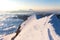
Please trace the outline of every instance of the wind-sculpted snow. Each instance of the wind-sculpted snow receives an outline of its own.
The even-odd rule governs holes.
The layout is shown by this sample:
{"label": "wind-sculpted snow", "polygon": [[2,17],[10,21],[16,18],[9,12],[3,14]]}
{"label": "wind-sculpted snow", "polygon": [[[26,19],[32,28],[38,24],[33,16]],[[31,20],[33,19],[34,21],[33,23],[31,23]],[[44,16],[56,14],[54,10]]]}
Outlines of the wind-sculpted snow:
{"label": "wind-sculpted snow", "polygon": [[[16,17],[18,16],[15,15],[0,15],[0,35],[9,34],[10,34],[16,31],[18,27],[22,22],[23,20]],[[14,17],[15,17],[15,18],[14,19]]]}
{"label": "wind-sculpted snow", "polygon": [[53,17],[52,15],[50,22],[54,28],[56,33],[59,35],[60,35],[60,21],[56,16],[55,14]]}
{"label": "wind-sculpted snow", "polygon": [[[33,15],[29,17],[28,18],[26,21],[21,24],[21,29],[20,27],[21,32],[17,35],[19,36],[15,36],[17,37],[13,40],[60,40],[59,32],[60,34],[59,30],[59,26],[60,22],[56,16],[52,14],[53,15],[42,17],[44,18],[37,19],[35,15]],[[11,40],[11,38],[15,35],[10,34],[12,35],[8,35],[3,37],[4,39],[2,40]],[[9,39],[6,38],[9,37]],[[56,21],[58,22],[55,22]],[[54,26],[55,25],[57,26]],[[58,29],[57,30],[57,28],[58,28]],[[57,31],[58,31],[58,32],[57,33]],[[11,37],[10,38],[10,36],[11,36]]]}

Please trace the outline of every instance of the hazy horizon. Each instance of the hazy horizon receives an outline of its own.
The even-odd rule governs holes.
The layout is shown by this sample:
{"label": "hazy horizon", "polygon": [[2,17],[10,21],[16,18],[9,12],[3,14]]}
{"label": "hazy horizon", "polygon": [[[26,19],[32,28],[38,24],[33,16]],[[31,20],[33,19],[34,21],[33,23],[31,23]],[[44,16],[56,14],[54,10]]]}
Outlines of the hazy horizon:
{"label": "hazy horizon", "polygon": [[9,11],[20,10],[18,9],[22,10],[26,10],[30,9],[37,10],[60,10],[60,0],[0,0],[0,11]]}

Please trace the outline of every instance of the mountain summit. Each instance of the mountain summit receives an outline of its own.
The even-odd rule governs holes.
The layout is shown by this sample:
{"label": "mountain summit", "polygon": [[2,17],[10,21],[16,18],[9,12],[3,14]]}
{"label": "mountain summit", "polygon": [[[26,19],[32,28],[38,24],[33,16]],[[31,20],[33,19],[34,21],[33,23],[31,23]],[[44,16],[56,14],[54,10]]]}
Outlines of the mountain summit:
{"label": "mountain summit", "polygon": [[[57,17],[57,16],[52,14],[52,15],[49,16],[45,16],[45,17],[39,19],[37,19],[36,15],[33,15],[29,17],[26,21],[21,24],[21,28],[19,30],[21,30],[21,32],[16,37],[14,40],[60,40],[60,36],[59,35],[60,35],[60,32],[59,31],[60,29],[59,29],[60,27],[59,26],[60,26],[60,22],[59,19]],[[13,34],[9,35],[9,36],[6,36],[4,37],[5,38],[4,40],[11,40],[11,37],[10,36]],[[6,37],[10,37],[10,39]]]}

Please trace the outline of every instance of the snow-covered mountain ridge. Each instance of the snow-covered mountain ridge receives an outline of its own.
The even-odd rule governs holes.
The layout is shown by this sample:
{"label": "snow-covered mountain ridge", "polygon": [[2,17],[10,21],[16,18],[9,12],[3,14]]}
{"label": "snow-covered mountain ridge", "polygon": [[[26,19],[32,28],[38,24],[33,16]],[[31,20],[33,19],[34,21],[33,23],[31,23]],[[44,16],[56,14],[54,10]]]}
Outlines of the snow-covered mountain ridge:
{"label": "snow-covered mountain ridge", "polygon": [[[21,29],[20,27],[21,32],[17,35],[19,36],[15,36],[17,37],[13,40],[60,40],[60,35],[59,37],[60,33],[59,31],[60,29],[60,20],[55,16],[57,15],[51,14],[53,15],[43,17],[43,18],[38,19],[37,20],[36,15],[33,15],[29,17],[26,21],[21,24]],[[16,34],[12,34],[10,35],[5,36],[4,35],[3,40],[11,40],[11,38]]]}

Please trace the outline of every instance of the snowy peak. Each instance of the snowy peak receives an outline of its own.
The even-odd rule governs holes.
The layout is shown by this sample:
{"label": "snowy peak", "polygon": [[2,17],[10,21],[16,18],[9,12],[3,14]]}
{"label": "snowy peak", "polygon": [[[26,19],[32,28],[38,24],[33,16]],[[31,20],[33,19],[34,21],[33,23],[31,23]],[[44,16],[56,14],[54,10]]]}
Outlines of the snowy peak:
{"label": "snowy peak", "polygon": [[56,33],[59,35],[60,35],[60,31],[59,33],[60,27],[60,20],[56,17],[58,16],[54,15],[49,19],[52,19],[48,22],[51,23],[54,28]]}
{"label": "snowy peak", "polygon": [[[55,33],[59,33],[59,21],[58,18],[55,15],[50,15],[50,16],[48,16],[38,19],[36,18],[36,15],[30,16],[26,21],[21,24],[21,28],[20,29],[22,29],[21,32],[18,34],[18,36],[16,36],[16,38],[14,40],[60,40],[60,36]],[[58,28],[55,28],[55,27],[58,27]],[[56,29],[58,32],[56,32]],[[57,20],[57,21],[56,20]],[[56,24],[57,23],[57,24]],[[55,25],[55,26],[54,25]],[[57,25],[57,26],[56,26]]]}
{"label": "snowy peak", "polygon": [[21,24],[21,31],[25,26],[30,24],[31,26],[31,23],[34,24],[32,23],[36,21],[36,17],[37,16],[33,15],[29,17],[28,17],[26,21]]}
{"label": "snowy peak", "polygon": [[[47,16],[39,19],[37,19],[35,15],[30,17],[30,18],[28,18],[30,20],[30,22],[29,21],[27,22],[28,24],[26,24],[26,26],[23,27],[24,29],[22,29],[22,31],[20,33],[15,39],[15,40],[19,39],[18,40],[58,40],[59,38],[56,36],[56,33],[53,31],[54,29],[53,26],[51,25],[51,23],[49,23],[50,20],[52,21],[53,19],[50,18],[55,18],[55,16],[54,15]],[[34,20],[32,21],[30,18],[32,18]],[[18,37],[21,37],[18,39]],[[54,37],[55,35],[56,37]],[[18,36],[21,35],[21,36]],[[35,18],[35,19],[34,18]],[[36,20],[35,19],[36,19]],[[24,27],[25,27],[25,28]],[[54,35],[53,34],[54,34]],[[44,38],[44,39],[43,39]]]}

